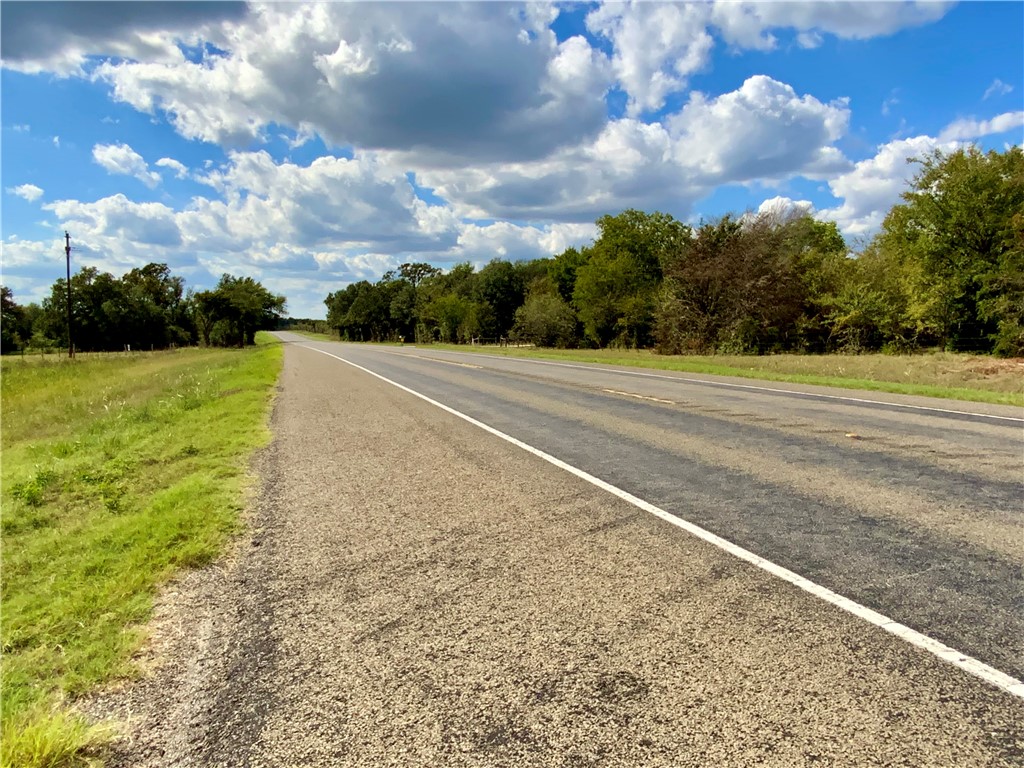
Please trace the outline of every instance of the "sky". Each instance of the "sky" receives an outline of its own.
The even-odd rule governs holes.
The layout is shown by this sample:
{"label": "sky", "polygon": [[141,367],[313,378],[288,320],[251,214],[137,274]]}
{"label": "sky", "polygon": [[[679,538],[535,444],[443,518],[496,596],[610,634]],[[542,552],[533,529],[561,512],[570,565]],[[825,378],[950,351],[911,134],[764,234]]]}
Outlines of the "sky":
{"label": "sky", "polygon": [[630,208],[666,212],[687,223],[748,211],[797,207],[838,225],[854,250],[873,235],[916,171],[909,159],[970,144],[1000,151],[1024,141],[1024,2],[811,2],[455,3],[11,2],[0,3],[0,139],[2,278],[19,303],[40,301],[65,270],[63,233],[72,234],[72,271],[88,265],[117,276],[150,262],[165,263],[197,291],[214,286],[222,273],[251,276],[287,299],[291,317],[323,318],[326,294],[414,260],[446,268],[456,263],[546,257],[594,239],[596,218]]}

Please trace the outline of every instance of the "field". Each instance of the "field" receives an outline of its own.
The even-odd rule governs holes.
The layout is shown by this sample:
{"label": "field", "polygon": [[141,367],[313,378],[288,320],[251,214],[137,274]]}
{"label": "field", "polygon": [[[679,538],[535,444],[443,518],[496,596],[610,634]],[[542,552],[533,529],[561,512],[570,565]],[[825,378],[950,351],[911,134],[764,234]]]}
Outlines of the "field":
{"label": "field", "polygon": [[280,366],[282,348],[267,335],[255,349],[194,349],[126,355],[3,359],[0,382],[2,397],[2,579],[2,767],[85,765],[100,752],[110,732],[86,725],[66,705],[99,685],[135,674],[131,657],[145,639],[144,629],[157,589],[182,568],[203,565],[217,556],[238,524],[248,485],[248,462],[254,450],[268,441],[267,417],[270,399]]}
{"label": "field", "polygon": [[[659,355],[647,350],[604,349],[600,350],[562,350],[520,347],[477,346],[433,344],[432,349],[614,365],[750,378],[755,379],[936,397],[997,404],[1024,406],[1024,359],[1008,359],[935,351],[903,355],[870,354],[854,355],[806,355],[790,354],[755,356],[727,355]],[[337,341],[337,337],[322,334],[302,333],[311,338]]]}

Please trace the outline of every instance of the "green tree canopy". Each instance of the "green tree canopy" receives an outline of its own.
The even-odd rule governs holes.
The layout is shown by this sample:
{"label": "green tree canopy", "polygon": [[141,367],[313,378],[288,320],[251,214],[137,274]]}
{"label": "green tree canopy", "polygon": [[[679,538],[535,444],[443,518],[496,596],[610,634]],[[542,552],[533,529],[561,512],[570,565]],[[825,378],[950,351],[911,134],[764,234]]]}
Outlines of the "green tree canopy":
{"label": "green tree canopy", "polygon": [[921,167],[903,198],[886,216],[877,244],[896,263],[908,265],[908,271],[916,275],[909,310],[921,339],[955,349],[988,350],[997,345],[1002,352],[1020,354],[1021,306],[1024,301],[1024,259],[1022,255],[1024,196],[1024,151],[1019,147],[984,153],[973,146],[948,153],[937,151],[917,161]]}

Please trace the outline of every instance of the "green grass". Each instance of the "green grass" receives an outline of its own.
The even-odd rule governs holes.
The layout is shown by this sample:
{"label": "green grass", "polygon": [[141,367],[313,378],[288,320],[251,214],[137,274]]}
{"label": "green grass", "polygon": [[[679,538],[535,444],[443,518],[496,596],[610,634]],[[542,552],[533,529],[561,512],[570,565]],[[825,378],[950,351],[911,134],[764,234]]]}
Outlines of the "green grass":
{"label": "green grass", "polygon": [[80,357],[76,360],[4,359],[1,370],[3,464],[0,473],[3,596],[0,638],[3,650],[0,763],[3,767],[87,765],[110,732],[88,726],[68,709],[66,703],[108,681],[135,675],[131,656],[140,646],[157,588],[180,569],[207,564],[221,552],[228,537],[238,529],[252,451],[268,441],[267,408],[280,367],[282,346],[267,343],[245,350],[191,349],[117,357]]}
{"label": "green grass", "polygon": [[[761,356],[724,355],[658,355],[649,350],[602,349],[598,350],[560,350],[529,347],[510,347],[433,344],[428,348],[528,358],[591,363],[739,377],[763,380],[855,389],[1024,407],[1024,361],[946,352],[927,352],[903,355],[870,354],[856,355],[831,354],[825,355],[786,354]],[[310,338],[337,341],[337,336],[307,332],[300,333]]]}

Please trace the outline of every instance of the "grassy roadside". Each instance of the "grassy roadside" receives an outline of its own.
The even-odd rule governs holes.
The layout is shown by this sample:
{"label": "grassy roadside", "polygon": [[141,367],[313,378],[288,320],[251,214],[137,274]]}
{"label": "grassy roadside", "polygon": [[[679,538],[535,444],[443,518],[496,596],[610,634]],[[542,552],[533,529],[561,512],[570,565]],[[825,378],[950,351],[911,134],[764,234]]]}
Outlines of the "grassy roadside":
{"label": "grassy roadside", "polygon": [[3,600],[1,636],[3,650],[0,766],[87,766],[110,733],[85,725],[65,706],[77,696],[105,682],[134,674],[130,657],[145,637],[143,628],[158,587],[180,569],[202,565],[214,559],[238,524],[251,452],[268,441],[267,408],[281,365],[282,347],[264,334],[258,347],[245,350],[187,349],[117,358],[81,358],[74,362],[4,360],[2,364],[2,466],[0,470]]}
{"label": "grassy roadside", "polygon": [[[1024,406],[1024,361],[942,352],[929,352],[911,355],[866,354],[862,355],[802,355],[792,354],[761,356],[715,355],[658,355],[648,350],[573,350],[432,344],[432,349],[573,362],[582,362],[748,378],[760,380],[845,388],[1007,405]],[[304,336],[324,340],[339,340],[329,335],[301,332]]]}

